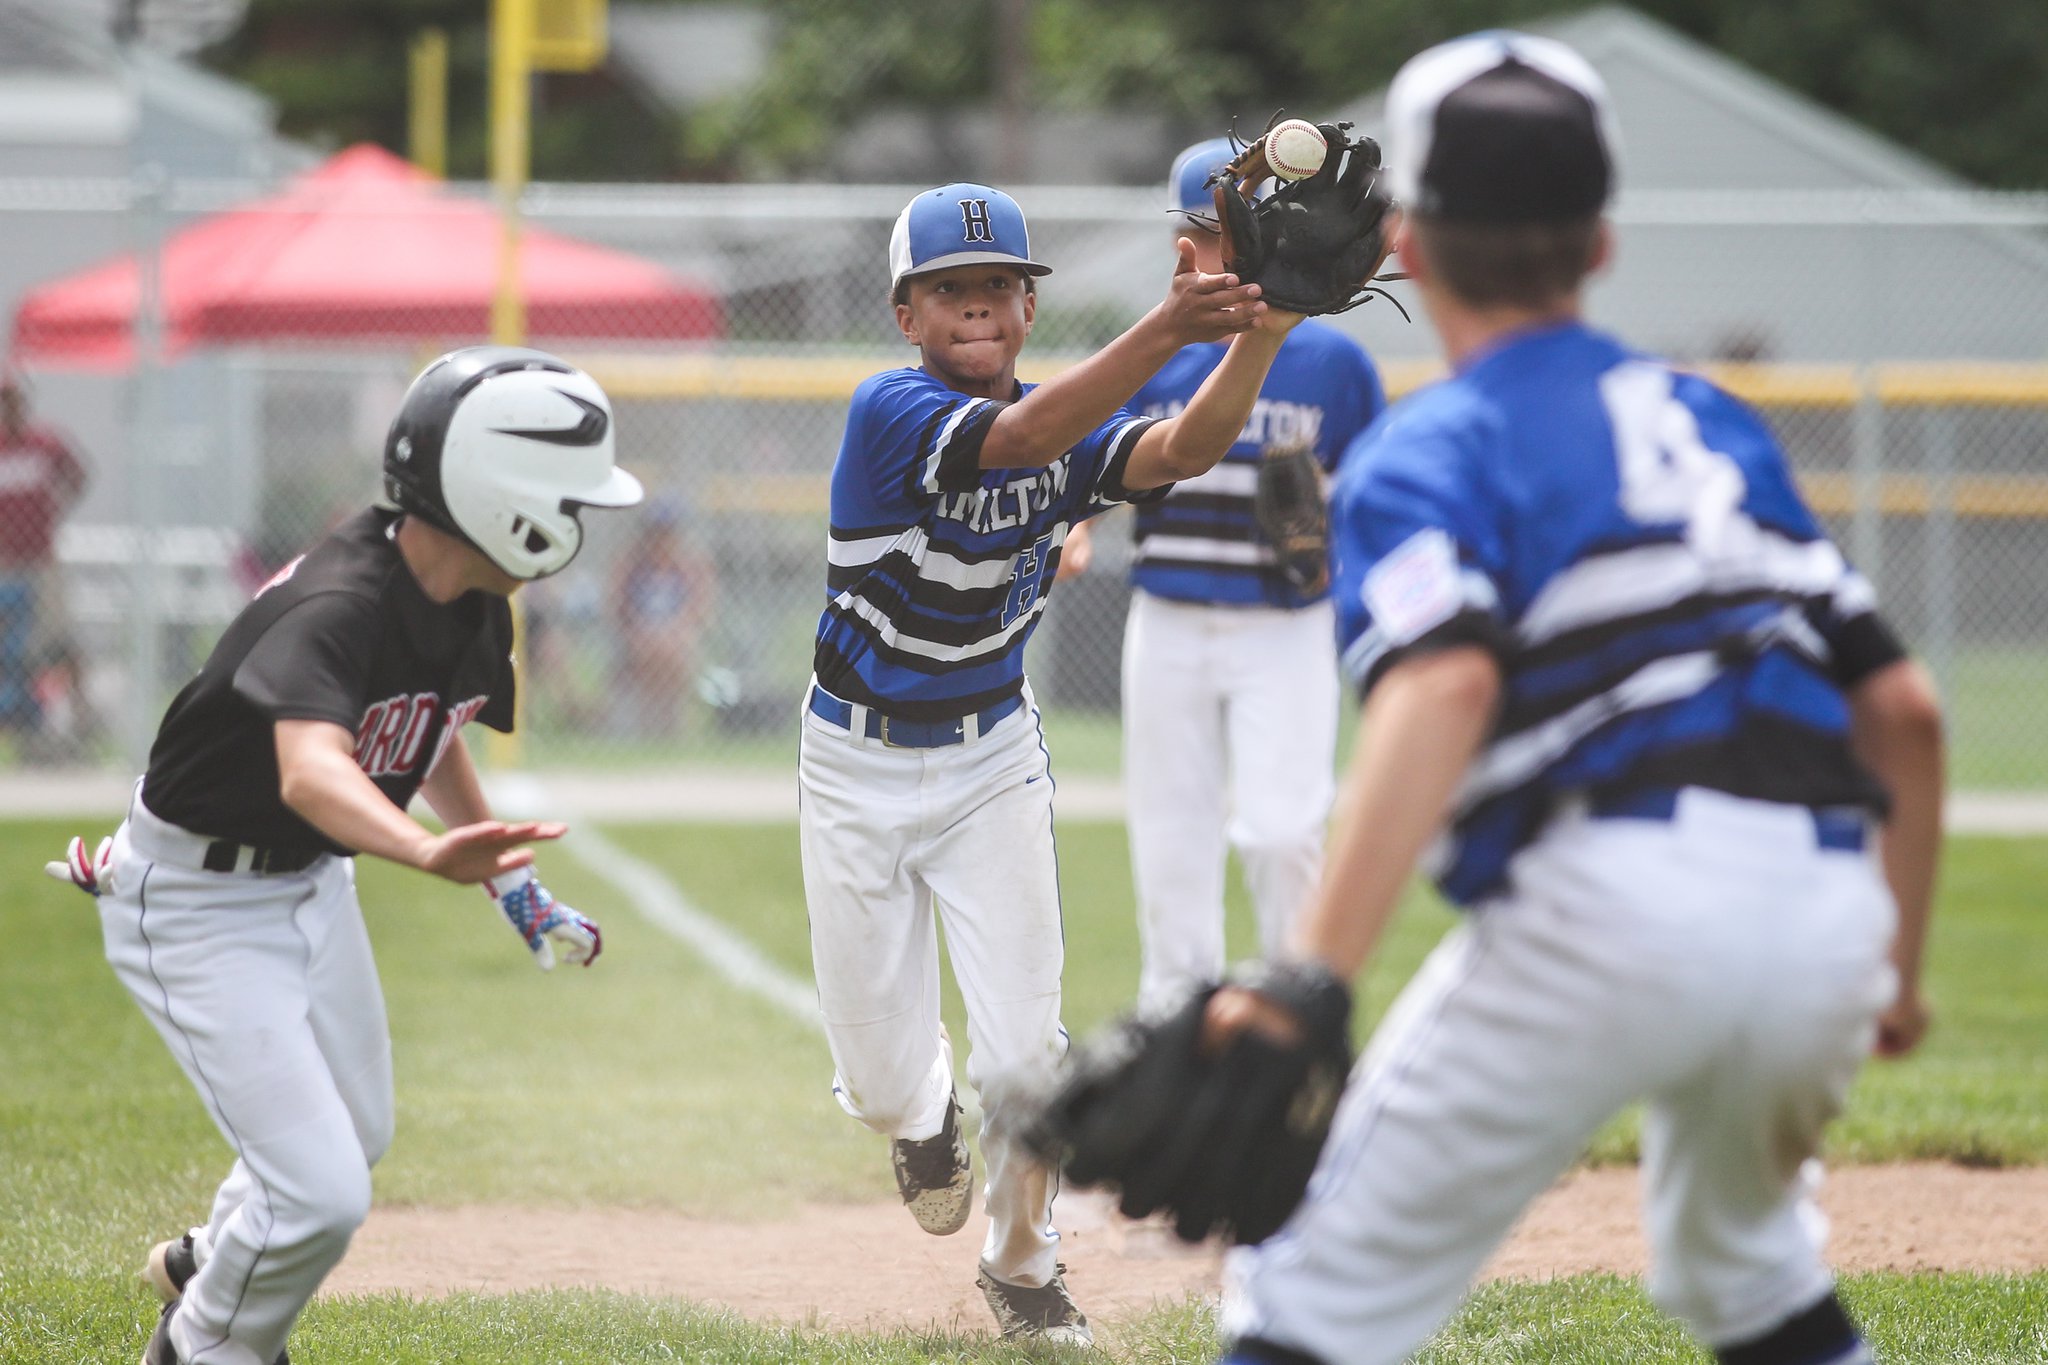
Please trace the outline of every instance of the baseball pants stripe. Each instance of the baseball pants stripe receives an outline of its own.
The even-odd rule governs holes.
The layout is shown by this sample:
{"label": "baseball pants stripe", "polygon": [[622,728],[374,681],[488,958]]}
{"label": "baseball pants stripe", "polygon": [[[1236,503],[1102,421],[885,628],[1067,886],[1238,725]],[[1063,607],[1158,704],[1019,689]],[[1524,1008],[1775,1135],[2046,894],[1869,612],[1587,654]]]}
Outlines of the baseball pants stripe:
{"label": "baseball pants stripe", "polygon": [[173,1325],[173,1342],[188,1365],[270,1365],[284,1345],[293,1322],[345,1249],[370,1204],[370,1168],[389,1144],[393,1111],[390,1048],[384,1006],[347,859],[323,859],[304,873],[269,877],[198,872],[149,860],[134,849],[125,825],[116,838],[111,891],[98,901],[108,961],[192,1081],[237,1159],[215,1200],[205,1239],[209,1250]]}

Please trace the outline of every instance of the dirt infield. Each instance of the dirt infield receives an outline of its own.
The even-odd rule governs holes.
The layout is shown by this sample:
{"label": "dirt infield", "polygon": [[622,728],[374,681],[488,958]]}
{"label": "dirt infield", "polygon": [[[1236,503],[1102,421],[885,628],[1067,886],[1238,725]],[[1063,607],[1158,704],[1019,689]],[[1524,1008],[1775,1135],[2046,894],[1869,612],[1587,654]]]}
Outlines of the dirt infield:
{"label": "dirt infield", "polygon": [[[599,1286],[723,1305],[749,1318],[807,1323],[829,1328],[984,1328],[988,1314],[971,1282],[983,1223],[979,1213],[960,1237],[936,1240],[920,1232],[899,1206],[813,1206],[790,1220],[745,1223],[702,1221],[663,1211],[622,1209],[536,1210],[507,1207],[377,1208],[324,1290],[332,1295],[397,1290],[426,1297],[451,1292]],[[2048,1268],[2048,1168],[1983,1171],[1933,1163],[1844,1168],[1831,1174],[1819,1200],[1832,1222],[1831,1259],[1841,1269],[2020,1271]],[[1125,1224],[1099,1197],[1070,1193],[1058,1205],[1070,1285],[1086,1311],[1110,1320],[1218,1288],[1219,1258],[1211,1251],[1185,1249],[1158,1226]],[[1491,1278],[1538,1279],[1596,1271],[1638,1274],[1647,1259],[1636,1218],[1636,1174],[1631,1168],[1575,1172],[1536,1204],[1486,1272]]]}

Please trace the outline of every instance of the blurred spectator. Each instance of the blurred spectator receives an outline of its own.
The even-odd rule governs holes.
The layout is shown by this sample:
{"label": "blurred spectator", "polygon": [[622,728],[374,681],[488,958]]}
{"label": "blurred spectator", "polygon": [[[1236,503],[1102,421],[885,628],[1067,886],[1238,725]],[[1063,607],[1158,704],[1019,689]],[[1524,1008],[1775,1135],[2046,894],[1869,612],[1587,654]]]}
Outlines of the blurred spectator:
{"label": "blurred spectator", "polygon": [[667,738],[677,733],[684,699],[694,690],[700,663],[700,646],[716,593],[715,571],[710,560],[686,541],[684,504],[671,494],[651,499],[635,537],[621,556],[614,574],[614,598],[622,625],[613,693],[620,732],[639,738]]}
{"label": "blurred spectator", "polygon": [[[25,757],[41,757],[53,737],[45,733],[45,697],[72,696],[78,679],[75,658],[54,605],[54,544],[57,525],[85,487],[85,471],[61,437],[49,428],[30,423],[25,385],[17,375],[0,375],[0,727],[16,736]],[[38,680],[40,655],[48,655],[64,673],[65,685],[53,691],[54,679]]]}
{"label": "blurred spectator", "polygon": [[601,580],[557,576],[538,580],[525,587],[514,601],[520,624],[521,687],[525,688],[534,734],[560,731],[585,733],[602,727],[599,693],[582,661],[588,652],[587,641],[602,624],[606,641],[614,636],[606,621]]}

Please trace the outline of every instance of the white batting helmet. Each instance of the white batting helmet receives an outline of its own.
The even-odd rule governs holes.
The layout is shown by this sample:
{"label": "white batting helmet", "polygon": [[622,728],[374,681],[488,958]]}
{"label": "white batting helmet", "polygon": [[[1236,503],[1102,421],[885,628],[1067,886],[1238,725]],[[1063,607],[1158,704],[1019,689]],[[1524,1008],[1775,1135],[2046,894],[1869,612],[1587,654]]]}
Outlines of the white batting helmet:
{"label": "white batting helmet", "polygon": [[413,382],[387,435],[383,466],[387,496],[400,509],[468,542],[506,573],[526,581],[559,572],[582,548],[581,507],[631,507],[644,496],[639,480],[616,465],[610,403],[591,377],[544,351],[482,345],[452,352],[431,363]]}

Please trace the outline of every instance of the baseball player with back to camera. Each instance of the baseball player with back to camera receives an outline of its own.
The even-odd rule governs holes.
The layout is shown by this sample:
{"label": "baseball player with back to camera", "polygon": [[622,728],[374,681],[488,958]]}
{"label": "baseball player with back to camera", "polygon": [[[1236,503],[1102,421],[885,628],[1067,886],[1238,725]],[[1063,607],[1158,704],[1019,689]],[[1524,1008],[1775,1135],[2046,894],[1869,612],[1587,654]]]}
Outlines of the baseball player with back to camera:
{"label": "baseball player with back to camera", "polygon": [[[1328,871],[1297,940],[1306,964],[1348,982],[1371,953],[1407,874],[1449,816],[1428,868],[1447,897],[1470,912],[1394,1004],[1343,1099],[1304,1204],[1276,1237],[1233,1254],[1226,1320],[1236,1362],[1394,1362],[1408,1357],[1449,1315],[1521,1210],[1571,1163],[1607,1116],[1640,1097],[1651,1294],[1727,1365],[1853,1365],[1873,1359],[1835,1294],[1808,1202],[1810,1162],[1865,1053],[1909,1051],[1928,1023],[1918,978],[1941,834],[1942,727],[1933,692],[1799,496],[1778,443],[1757,415],[1709,383],[1631,349],[1580,321],[1583,280],[1609,258],[1615,134],[1603,84],[1576,52],[1549,40],[1489,32],[1433,48],[1403,66],[1387,96],[1390,170],[1408,214],[1399,249],[1441,336],[1453,376],[1394,407],[1348,459],[1333,500],[1334,584],[1345,670],[1365,696],[1358,749],[1341,794]],[[1208,1002],[1211,1041],[1289,1021],[1259,994],[1227,987]]]}
{"label": "baseball player with back to camera", "polygon": [[[1048,758],[1022,664],[1071,525],[1121,502],[1159,497],[1170,482],[1209,470],[1242,428],[1294,315],[1265,307],[1253,286],[1195,268],[1193,245],[1184,242],[1164,301],[1103,350],[1041,385],[1019,384],[1014,365],[1036,317],[1035,280],[1050,269],[1032,259],[1023,211],[1001,190],[961,182],[918,194],[893,226],[889,277],[897,323],[921,364],[876,374],[857,389],[832,477],[827,589],[800,739],[801,847],[817,980],[842,1107],[890,1142],[900,1192],[922,1228],[943,1236],[964,1226],[971,1201],[969,1154],[960,1133],[950,1043],[941,1026],[934,908],[943,920],[970,1027],[968,1074],[981,1099],[989,1229],[977,1278],[1005,1335],[1085,1344],[1091,1335],[1056,1262],[1052,1173],[1004,1133],[1005,1093],[1048,1075],[1067,1047],[1059,1010],[1063,951]],[[1140,385],[1188,343],[1236,337],[1212,378],[1177,417],[1156,421],[1121,410]]]}
{"label": "baseball player with back to camera", "polygon": [[[97,896],[108,959],[196,1088],[236,1158],[205,1225],[151,1249],[144,1273],[166,1301],[143,1365],[268,1365],[285,1360],[288,1331],[369,1211],[372,1169],[393,1134],[392,1068],[385,1009],[354,883],[354,855],[369,853],[464,885],[483,883],[543,967],[594,960],[602,944],[597,924],[553,899],[534,876],[530,843],[560,837],[562,824],[493,820],[460,731],[471,720],[508,732],[515,718],[510,593],[569,564],[582,545],[581,508],[637,504],[641,485],[615,463],[609,401],[590,377],[537,350],[482,346],[442,356],[414,381],[388,434],[383,469],[390,504],[362,511],[279,572],[232,622],[202,669],[169,706],[123,825],[90,856],[79,839],[51,870]],[[449,826],[435,835],[405,813],[417,792]]]}
{"label": "baseball player with back to camera", "polygon": [[[1122,706],[1128,822],[1142,952],[1140,997],[1148,1006],[1168,1001],[1223,972],[1225,851],[1238,850],[1265,953],[1278,952],[1317,882],[1332,793],[1339,692],[1324,542],[1318,535],[1294,554],[1283,553],[1260,521],[1257,493],[1267,463],[1305,445],[1322,471],[1332,471],[1350,443],[1386,406],[1379,374],[1362,347],[1336,328],[1311,318],[1288,334],[1246,425],[1219,466],[1134,510],[1133,596],[1123,646]],[[1199,271],[1225,271],[1210,185],[1239,152],[1230,138],[1191,145],[1175,160],[1167,183],[1170,210],[1184,217]],[[1187,346],[1137,392],[1132,409],[1155,418],[1179,413],[1223,357],[1220,345]],[[1302,491],[1321,506],[1315,471]],[[1084,524],[1069,537],[1069,552],[1089,530]]]}

